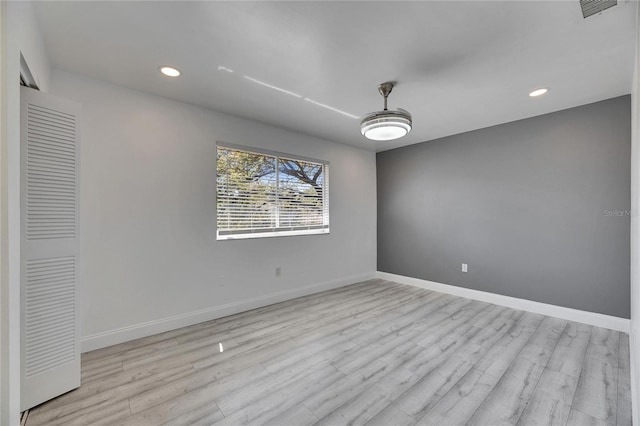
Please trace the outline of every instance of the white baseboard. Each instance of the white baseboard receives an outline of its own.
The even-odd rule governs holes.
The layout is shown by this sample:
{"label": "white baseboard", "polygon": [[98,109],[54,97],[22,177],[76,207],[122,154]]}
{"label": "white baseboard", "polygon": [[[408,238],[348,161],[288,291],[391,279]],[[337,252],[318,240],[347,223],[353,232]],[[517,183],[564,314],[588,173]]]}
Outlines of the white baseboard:
{"label": "white baseboard", "polygon": [[382,279],[434,291],[481,301],[511,308],[573,321],[623,332],[628,334],[630,330],[630,320],[628,319],[554,305],[507,296],[481,291],[415,278],[378,271],[376,277]]}
{"label": "white baseboard", "polygon": [[137,339],[195,324],[238,313],[307,295],[364,281],[375,278],[375,272],[343,278],[279,292],[254,298],[242,300],[223,305],[217,306],[160,319],[81,337],[81,352],[86,352]]}
{"label": "white baseboard", "polygon": [[638,395],[640,385],[639,380],[640,378],[636,372],[638,367],[638,348],[637,350],[638,343],[637,339],[638,333],[636,328],[637,326],[637,320],[634,320],[631,324],[629,336],[630,362],[631,391],[632,411],[632,421],[634,426],[640,426],[640,421],[638,421],[640,399]]}

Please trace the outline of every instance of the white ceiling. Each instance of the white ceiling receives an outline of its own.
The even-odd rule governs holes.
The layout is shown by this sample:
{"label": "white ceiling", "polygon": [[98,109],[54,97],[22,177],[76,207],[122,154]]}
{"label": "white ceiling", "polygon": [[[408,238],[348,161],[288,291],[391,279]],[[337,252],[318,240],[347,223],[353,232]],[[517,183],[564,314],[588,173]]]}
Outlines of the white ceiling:
{"label": "white ceiling", "polygon": [[[583,20],[578,0],[555,2],[480,1],[462,2],[287,2],[37,2],[36,10],[53,67],[331,140],[379,151],[524,118],[630,93],[635,44],[634,35],[636,1],[618,0],[618,5],[596,16]],[[359,134],[359,121],[309,102],[307,98],[360,117],[383,106],[376,86],[383,81],[398,81],[389,99],[389,107],[409,109],[415,119],[411,135],[396,141],[373,143]],[[163,77],[156,69],[165,64],[177,66],[184,74],[175,80]],[[542,85],[551,88],[542,98],[530,99],[527,92]],[[255,79],[293,93],[287,93],[255,83]]]}

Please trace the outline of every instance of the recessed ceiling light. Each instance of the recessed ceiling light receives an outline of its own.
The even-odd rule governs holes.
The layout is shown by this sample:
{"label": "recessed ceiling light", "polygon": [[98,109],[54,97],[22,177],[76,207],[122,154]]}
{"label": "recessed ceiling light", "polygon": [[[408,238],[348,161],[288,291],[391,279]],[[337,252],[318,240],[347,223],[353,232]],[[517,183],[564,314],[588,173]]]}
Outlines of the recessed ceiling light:
{"label": "recessed ceiling light", "polygon": [[532,97],[536,97],[541,96],[547,93],[549,89],[545,88],[539,88],[541,89],[537,89],[529,93],[529,96]]}
{"label": "recessed ceiling light", "polygon": [[177,77],[181,75],[181,73],[178,69],[171,67],[167,66],[163,66],[159,68],[159,71],[166,76],[171,77]]}

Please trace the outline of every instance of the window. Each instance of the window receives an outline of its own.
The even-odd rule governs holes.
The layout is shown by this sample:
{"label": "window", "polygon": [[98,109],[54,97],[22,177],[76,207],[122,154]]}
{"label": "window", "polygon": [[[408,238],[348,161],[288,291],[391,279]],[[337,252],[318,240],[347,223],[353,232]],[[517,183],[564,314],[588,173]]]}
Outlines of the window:
{"label": "window", "polygon": [[329,166],[328,162],[294,157],[288,155],[229,145],[218,144],[217,151],[217,240],[293,235],[320,234],[329,233],[329,201],[328,178]]}

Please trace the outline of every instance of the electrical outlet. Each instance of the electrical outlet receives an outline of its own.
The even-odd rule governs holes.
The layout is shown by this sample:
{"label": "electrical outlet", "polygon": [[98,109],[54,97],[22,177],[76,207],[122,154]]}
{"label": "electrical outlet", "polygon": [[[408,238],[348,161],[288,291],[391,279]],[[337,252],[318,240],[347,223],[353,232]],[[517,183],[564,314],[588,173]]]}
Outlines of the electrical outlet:
{"label": "electrical outlet", "polygon": [[468,273],[468,265],[466,263],[462,263],[461,271],[466,273],[467,271]]}
{"label": "electrical outlet", "polygon": [[281,277],[282,273],[282,268],[280,267],[276,267],[275,270],[275,277]]}

